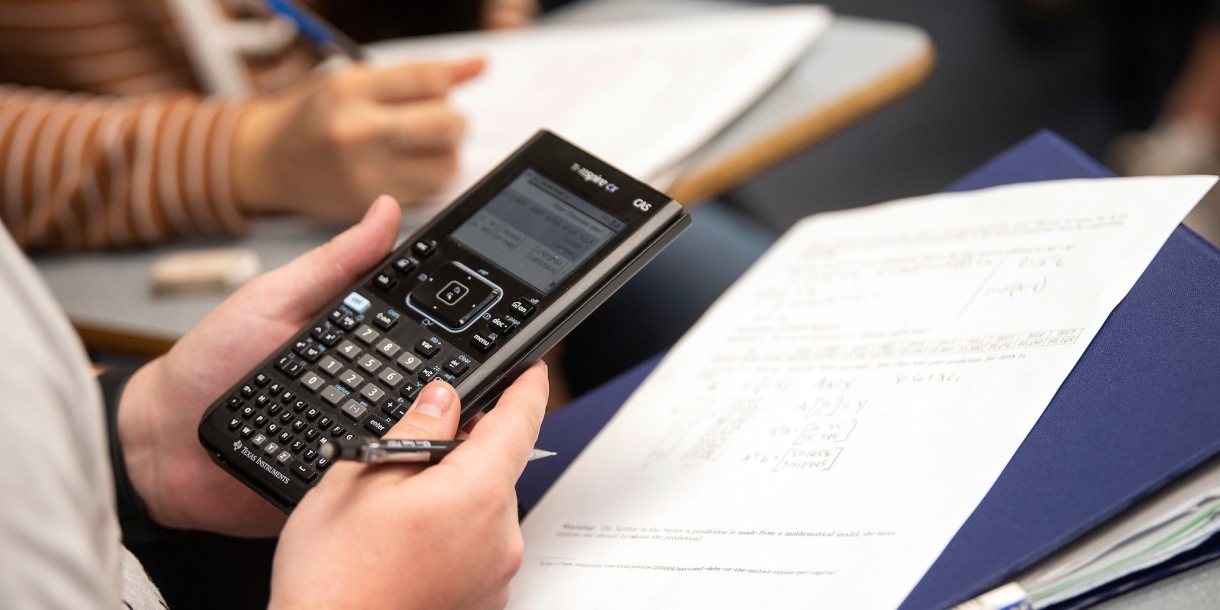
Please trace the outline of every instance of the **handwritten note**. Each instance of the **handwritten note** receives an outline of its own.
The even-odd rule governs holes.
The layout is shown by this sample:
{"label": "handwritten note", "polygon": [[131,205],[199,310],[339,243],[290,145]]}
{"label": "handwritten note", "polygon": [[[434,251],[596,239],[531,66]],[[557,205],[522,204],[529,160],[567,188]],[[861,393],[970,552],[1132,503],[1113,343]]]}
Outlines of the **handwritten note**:
{"label": "handwritten note", "polygon": [[514,609],[687,608],[727,607],[888,609],[897,607],[984,496],[1100,327],[1186,213],[1216,181],[1211,176],[1050,182],[910,200],[808,218],[792,229],[691,330],[525,520],[527,559],[512,588]]}

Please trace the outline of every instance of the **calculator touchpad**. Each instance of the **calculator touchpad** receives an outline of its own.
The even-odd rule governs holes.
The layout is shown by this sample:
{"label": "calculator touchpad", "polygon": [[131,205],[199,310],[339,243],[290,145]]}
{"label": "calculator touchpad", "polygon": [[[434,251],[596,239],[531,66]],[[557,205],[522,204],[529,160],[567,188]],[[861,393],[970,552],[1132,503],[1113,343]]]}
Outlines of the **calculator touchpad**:
{"label": "calculator touchpad", "polygon": [[449,262],[413,290],[408,297],[408,303],[411,307],[453,330],[461,329],[478,316],[497,300],[502,294],[499,288],[465,266],[454,262]]}

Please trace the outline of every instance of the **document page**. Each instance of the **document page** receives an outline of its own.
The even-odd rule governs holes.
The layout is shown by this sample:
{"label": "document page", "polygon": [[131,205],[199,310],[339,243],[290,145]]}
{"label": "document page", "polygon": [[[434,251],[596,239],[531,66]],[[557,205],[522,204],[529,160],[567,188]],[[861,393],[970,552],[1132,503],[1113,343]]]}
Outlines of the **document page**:
{"label": "document page", "polygon": [[466,189],[541,128],[549,129],[641,180],[649,181],[699,148],[768,91],[795,63],[831,22],[831,12],[823,6],[798,6],[750,8],[699,16],[604,24],[547,26],[512,32],[461,34],[375,44],[369,47],[371,62],[382,65],[415,60],[485,56],[488,63],[483,75],[453,90],[449,101],[468,118],[468,135],[462,146],[460,175],[448,192],[437,198],[446,203]]}
{"label": "document page", "polygon": [[928,197],[809,217],[796,225],[705,314],[525,519],[526,560],[511,589],[513,609],[896,608],[978,505],[1106,319],[1188,211],[1215,184],[1214,176],[1047,182]]}

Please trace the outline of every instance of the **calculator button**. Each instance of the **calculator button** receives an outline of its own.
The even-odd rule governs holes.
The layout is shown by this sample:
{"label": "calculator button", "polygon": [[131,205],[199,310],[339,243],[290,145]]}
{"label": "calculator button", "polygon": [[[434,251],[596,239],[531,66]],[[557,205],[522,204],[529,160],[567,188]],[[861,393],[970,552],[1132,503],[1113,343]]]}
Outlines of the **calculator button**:
{"label": "calculator button", "polygon": [[286,424],[290,423],[295,419],[295,415],[288,411],[286,411],[278,417],[282,424]]}
{"label": "calculator button", "polygon": [[291,356],[284,356],[277,362],[276,366],[281,372],[294,379],[304,372],[306,364]]}
{"label": "calculator button", "polygon": [[330,466],[331,462],[324,458],[318,458],[315,464],[316,468],[320,470],[326,470]]}
{"label": "calculator button", "polygon": [[313,373],[308,373],[301,378],[301,383],[312,392],[316,392],[327,383],[325,381],[320,375]]}
{"label": "calculator button", "polygon": [[297,351],[297,354],[301,356],[301,358],[311,363],[317,361],[323,352],[314,345],[309,345],[309,346]]}
{"label": "calculator button", "polygon": [[246,384],[241,387],[239,391],[243,397],[248,398],[252,397],[257,391],[252,384]]}
{"label": "calculator button", "polygon": [[271,400],[265,395],[260,394],[254,401],[257,406],[261,407],[265,406]]}
{"label": "calculator button", "polygon": [[496,344],[494,340],[485,336],[476,333],[471,338],[471,345],[481,352],[486,353],[495,347]]}
{"label": "calculator button", "polygon": [[294,453],[299,453],[304,450],[306,446],[305,441],[297,440],[291,443],[290,450]]}
{"label": "calculator button", "polygon": [[273,442],[268,442],[262,447],[265,453],[269,455],[272,455],[276,453],[280,450],[280,444]]}
{"label": "calculator button", "polygon": [[241,416],[245,419],[249,419],[256,413],[256,409],[251,406],[247,406],[240,410]]}
{"label": "calculator button", "polygon": [[242,399],[236,394],[231,396],[227,399],[226,404],[230,409],[236,409],[242,405]]}
{"label": "calculator button", "polygon": [[389,330],[397,324],[398,320],[383,312],[377,312],[373,317],[373,322],[375,325],[383,330]]}
{"label": "calculator button", "polygon": [[372,285],[376,288],[385,291],[392,289],[397,284],[398,280],[390,275],[387,271],[382,271],[374,276],[372,280]]}
{"label": "calculator button", "polygon": [[300,413],[305,410],[311,407],[308,403],[302,400],[303,401],[296,401],[293,406],[293,411],[296,413]]}
{"label": "calculator button", "polygon": [[353,360],[362,353],[362,349],[358,346],[350,341],[345,340],[336,348],[339,353],[349,360]]}
{"label": "calculator button", "polygon": [[271,394],[279,394],[283,388],[282,384],[277,383],[273,383],[268,389]]}
{"label": "calculator button", "polygon": [[342,339],[342,335],[334,330],[329,330],[317,337],[318,341],[328,347],[332,347]]}
{"label": "calculator button", "polygon": [[392,265],[397,272],[404,274],[410,274],[415,268],[415,264],[409,258],[401,257],[395,261]]}
{"label": "calculator button", "polygon": [[254,381],[258,386],[262,387],[267,385],[270,381],[270,377],[264,373],[260,373],[254,377]]}
{"label": "calculator button", "polygon": [[404,403],[399,405],[396,409],[392,415],[396,419],[400,419],[405,416],[406,412],[408,411],[409,405]]}
{"label": "calculator button", "polygon": [[411,382],[400,389],[400,394],[409,402],[414,400],[419,394],[421,387],[417,382]]}
{"label": "calculator button", "polygon": [[296,396],[295,394],[289,391],[285,391],[284,393],[280,395],[279,399],[282,403],[287,404],[291,404],[295,400]]}
{"label": "calculator button", "polygon": [[371,303],[368,299],[356,292],[352,292],[345,297],[343,303],[346,305],[358,314],[363,313],[368,309]]}
{"label": "calculator button", "polygon": [[406,353],[395,362],[410,373],[416,373],[422,365],[422,360],[417,356],[410,353]]}
{"label": "calculator button", "polygon": [[451,262],[441,267],[426,280],[411,291],[408,297],[409,305],[451,329],[462,328],[477,318],[494,301],[500,298],[502,294],[499,288],[475,272],[457,263]]}
{"label": "calculator button", "polygon": [[329,427],[333,421],[328,417],[325,416],[318,420],[318,425],[323,428]]}
{"label": "calculator button", "polygon": [[382,382],[394,389],[406,378],[401,373],[391,368],[385,368],[377,378]]}
{"label": "calculator button", "polygon": [[358,321],[350,315],[343,315],[335,324],[345,331],[350,331],[358,325]]}
{"label": "calculator button", "polygon": [[270,436],[276,435],[280,432],[281,428],[278,424],[272,423],[266,427],[266,433]]}
{"label": "calculator button", "polygon": [[383,436],[394,425],[394,420],[386,415],[386,417],[374,416],[365,422],[365,428],[372,432],[374,434],[379,437]]}
{"label": "calculator button", "polygon": [[306,449],[302,457],[306,462],[311,462],[317,457],[317,452],[311,449]]}
{"label": "calculator button", "polygon": [[343,369],[344,365],[333,357],[327,356],[320,361],[318,365],[322,370],[322,371],[331,376],[335,375]]}
{"label": "calculator button", "polygon": [[426,358],[431,358],[439,352],[440,348],[439,344],[429,339],[425,339],[418,342],[415,347],[415,351]]}
{"label": "calculator button", "polygon": [[256,447],[260,447],[264,445],[267,441],[267,437],[263,434],[259,433],[250,438],[250,443]]}
{"label": "calculator button", "polygon": [[320,416],[321,412],[316,408],[309,408],[307,412],[305,413],[305,417],[310,421],[314,421]]}
{"label": "calculator button", "polygon": [[286,464],[292,460],[292,453],[286,450],[276,456],[276,461],[282,464]]}
{"label": "calculator button", "polygon": [[305,420],[297,419],[292,425],[292,430],[298,433],[302,431],[307,425]]}
{"label": "calculator button", "polygon": [[329,386],[321,392],[321,395],[325,401],[333,405],[337,405],[345,399],[347,395],[334,386]]}
{"label": "calculator button", "polygon": [[511,311],[519,316],[523,319],[528,318],[534,312],[535,308],[534,304],[522,298],[511,301],[508,306]]}
{"label": "calculator button", "polygon": [[386,392],[375,385],[371,383],[364,386],[364,387],[360,392],[360,394],[372,402],[376,402],[386,397]]}
{"label": "calculator button", "polygon": [[260,414],[253,419],[252,424],[256,428],[262,428],[266,424],[268,420],[267,416]]}
{"label": "calculator button", "polygon": [[297,462],[299,463],[294,463],[290,469],[293,474],[306,482],[312,482],[317,476],[317,472],[311,467],[306,464]]}
{"label": "calculator button", "polygon": [[367,409],[354,400],[349,400],[340,408],[343,412],[354,420],[359,420],[367,411]]}
{"label": "calculator button", "polygon": [[248,426],[243,426],[239,433],[242,438],[248,438],[254,433],[254,429]]}
{"label": "calculator button", "polygon": [[317,430],[311,428],[305,432],[305,437],[308,441],[312,441],[317,438],[319,434]]}
{"label": "calculator button", "polygon": [[356,337],[365,343],[371,345],[380,335],[380,333],[368,325],[361,325],[354,333]]}
{"label": "calculator button", "polygon": [[416,242],[412,247],[413,252],[420,258],[425,258],[434,253],[436,246],[436,241],[426,241],[422,240]]}
{"label": "calculator button", "polygon": [[357,358],[357,364],[363,369],[369,373],[372,374],[382,367],[382,363],[370,354]]}
{"label": "calculator button", "polygon": [[468,364],[460,359],[458,358],[452,358],[445,362],[444,367],[445,370],[455,376],[459,376],[468,370]]}
{"label": "calculator button", "polygon": [[340,374],[339,379],[341,383],[350,389],[354,390],[357,389],[364,380],[364,377],[349,369]]}
{"label": "calculator button", "polygon": [[499,336],[508,337],[516,328],[516,324],[502,317],[497,316],[491,319],[488,324],[489,331]]}
{"label": "calculator button", "polygon": [[241,427],[242,423],[239,418],[232,418],[228,423],[228,430],[232,431],[236,430]]}
{"label": "calculator button", "polygon": [[382,403],[381,408],[386,414],[392,414],[398,407],[399,403],[396,399],[390,398]]}
{"label": "calculator button", "polygon": [[434,369],[429,368],[425,368],[419,372],[418,377],[422,382],[427,383],[436,379],[439,378],[440,372]]}
{"label": "calculator button", "polygon": [[392,358],[401,351],[401,347],[388,339],[384,339],[377,343],[375,349],[380,353],[387,357]]}
{"label": "calculator button", "polygon": [[283,408],[280,404],[272,404],[268,409],[268,413],[273,416],[279,413]]}
{"label": "calculator button", "polygon": [[332,437],[338,437],[343,435],[346,431],[344,428],[338,425],[336,425],[328,431]]}
{"label": "calculator button", "polygon": [[346,314],[341,310],[335,310],[328,316],[331,323],[337,324]]}
{"label": "calculator button", "polygon": [[290,443],[293,439],[289,431],[285,430],[282,430],[277,438],[282,446]]}

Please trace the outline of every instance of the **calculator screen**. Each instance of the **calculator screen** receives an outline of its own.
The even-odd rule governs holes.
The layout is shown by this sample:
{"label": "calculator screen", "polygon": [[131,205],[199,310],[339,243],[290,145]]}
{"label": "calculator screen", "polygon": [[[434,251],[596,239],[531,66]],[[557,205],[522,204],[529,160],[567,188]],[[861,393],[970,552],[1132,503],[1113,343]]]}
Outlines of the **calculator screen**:
{"label": "calculator screen", "polygon": [[527,169],[452,233],[451,238],[545,295],[624,228],[626,224],[531,169]]}

